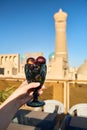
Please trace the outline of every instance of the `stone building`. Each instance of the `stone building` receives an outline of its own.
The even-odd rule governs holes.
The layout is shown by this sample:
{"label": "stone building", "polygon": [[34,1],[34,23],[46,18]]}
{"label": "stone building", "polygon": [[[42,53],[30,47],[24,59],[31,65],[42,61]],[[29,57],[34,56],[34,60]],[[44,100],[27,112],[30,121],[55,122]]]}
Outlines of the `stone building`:
{"label": "stone building", "polygon": [[87,58],[81,66],[80,65],[76,72],[77,76],[77,78],[81,80],[82,79],[87,80]]}
{"label": "stone building", "polygon": [[[56,35],[55,38],[55,49],[54,53],[50,55],[49,60],[49,62],[47,66],[47,79],[62,79],[66,77],[68,73],[68,55],[67,48],[66,31],[66,27],[67,13],[63,12],[61,8],[57,13],[54,14],[55,28]],[[10,54],[4,55],[0,55],[0,75],[8,76],[12,76],[14,75],[22,77],[24,77],[24,64],[26,63],[26,59],[29,57],[33,57],[35,58],[40,55],[44,55],[43,54],[42,52],[38,53],[26,53],[21,59],[19,55],[20,54],[17,54],[13,55],[15,54],[9,55]]]}
{"label": "stone building", "polygon": [[25,77],[24,72],[24,66],[28,57],[32,57],[37,58],[39,56],[43,56],[43,53],[41,52],[36,52],[32,53],[25,53],[23,57],[21,59],[19,54],[0,54],[0,76],[9,77],[15,77],[13,76],[18,77]]}
{"label": "stone building", "polygon": [[5,76],[12,76],[13,74],[13,76],[18,74],[20,71],[20,55],[18,54],[0,54],[0,75]]}
{"label": "stone building", "polygon": [[[54,52],[52,52],[49,56],[49,61],[47,67],[47,79],[79,79],[87,79],[87,60],[85,60],[84,64],[82,64],[79,68],[75,68],[75,69],[70,67],[68,63],[68,58],[67,41],[66,33],[67,21],[67,13],[62,11],[62,9],[61,9],[56,13],[54,14],[55,30],[55,44],[54,48],[55,48]],[[13,77],[13,76],[20,77],[25,77],[24,72],[24,66],[28,57],[33,57],[35,58],[39,56],[43,56],[43,53],[41,52],[36,52],[32,53],[26,53],[21,59],[19,54],[6,54],[0,55],[0,76],[4,76]]]}
{"label": "stone building", "polygon": [[66,74],[67,76],[68,70],[68,55],[67,48],[66,33],[66,27],[67,13],[63,12],[61,8],[57,13],[54,14],[55,26],[56,34],[55,45],[55,49],[54,54],[51,54],[49,58],[48,71],[47,78],[50,79],[61,79],[65,78]]}

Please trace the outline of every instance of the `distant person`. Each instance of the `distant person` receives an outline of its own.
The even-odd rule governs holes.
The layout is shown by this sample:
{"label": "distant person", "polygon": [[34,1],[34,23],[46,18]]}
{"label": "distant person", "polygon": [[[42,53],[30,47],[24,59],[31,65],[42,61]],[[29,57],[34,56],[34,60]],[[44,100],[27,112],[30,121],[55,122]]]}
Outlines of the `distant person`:
{"label": "distant person", "polygon": [[[40,83],[37,83],[33,82],[28,84],[27,81],[25,81],[9,96],[0,106],[0,130],[6,130],[12,119],[19,108],[28,101],[30,101],[33,97],[33,95],[34,89],[40,85]],[[44,86],[42,86],[42,88],[37,92],[40,94],[42,94]]]}

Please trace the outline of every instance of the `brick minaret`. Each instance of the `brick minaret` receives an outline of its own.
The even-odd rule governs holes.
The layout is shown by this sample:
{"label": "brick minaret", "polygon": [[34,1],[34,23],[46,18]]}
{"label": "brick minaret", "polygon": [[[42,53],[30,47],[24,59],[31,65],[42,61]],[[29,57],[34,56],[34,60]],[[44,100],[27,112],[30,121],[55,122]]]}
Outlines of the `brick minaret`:
{"label": "brick minaret", "polygon": [[54,59],[53,59],[49,62],[48,69],[49,67],[48,72],[48,76],[47,74],[48,79],[63,79],[67,77],[68,71],[68,55],[67,50],[66,35],[66,25],[67,13],[63,12],[61,9],[56,13],[54,14],[55,26],[56,33],[55,52]]}
{"label": "brick minaret", "polygon": [[55,56],[56,60],[59,56],[60,57],[64,58],[67,62],[68,58],[67,50],[66,37],[66,25],[67,13],[63,12],[61,8],[59,11],[60,12],[55,13],[54,16],[55,23],[56,35],[56,41],[55,52]]}

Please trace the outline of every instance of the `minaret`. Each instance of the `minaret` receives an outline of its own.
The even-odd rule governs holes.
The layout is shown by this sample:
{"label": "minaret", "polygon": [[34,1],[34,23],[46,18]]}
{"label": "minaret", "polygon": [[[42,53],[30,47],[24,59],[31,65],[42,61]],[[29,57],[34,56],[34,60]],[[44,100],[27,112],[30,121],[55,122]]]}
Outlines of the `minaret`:
{"label": "minaret", "polygon": [[63,79],[67,77],[68,71],[68,55],[67,50],[66,35],[66,25],[67,13],[63,12],[61,8],[57,13],[54,14],[55,26],[56,33],[55,52],[54,59],[49,62],[48,69],[49,67],[48,71],[48,75],[47,75],[49,79]]}
{"label": "minaret", "polygon": [[55,51],[55,55],[56,61],[58,57],[60,57],[64,58],[67,62],[68,58],[67,50],[66,39],[66,25],[67,13],[63,12],[61,8],[59,11],[60,12],[55,13],[54,16],[55,23],[56,37],[56,42]]}

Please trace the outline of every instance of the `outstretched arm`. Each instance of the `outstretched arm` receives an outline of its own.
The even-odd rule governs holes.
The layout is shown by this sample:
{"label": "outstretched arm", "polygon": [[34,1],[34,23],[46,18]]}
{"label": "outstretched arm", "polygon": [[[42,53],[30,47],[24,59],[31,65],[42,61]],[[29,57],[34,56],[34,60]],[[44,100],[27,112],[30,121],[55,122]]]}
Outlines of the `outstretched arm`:
{"label": "outstretched arm", "polygon": [[[28,101],[32,99],[33,95],[34,89],[40,85],[40,83],[32,83],[28,84],[27,81],[25,81],[8,97],[8,99],[3,102],[1,106],[0,104],[0,130],[6,130],[13,117],[19,108]],[[43,90],[43,86],[39,91],[39,95],[40,94],[43,92],[42,88]]]}

